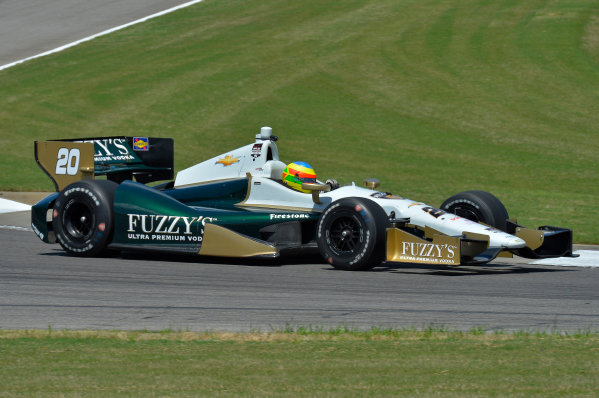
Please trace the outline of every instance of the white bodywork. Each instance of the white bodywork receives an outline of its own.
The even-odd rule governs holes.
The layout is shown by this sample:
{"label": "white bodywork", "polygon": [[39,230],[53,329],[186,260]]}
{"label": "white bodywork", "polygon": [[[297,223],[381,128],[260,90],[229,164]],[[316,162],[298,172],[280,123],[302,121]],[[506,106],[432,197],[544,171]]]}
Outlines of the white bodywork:
{"label": "white bodywork", "polygon": [[238,205],[248,208],[278,208],[296,211],[321,212],[332,202],[346,197],[360,197],[369,199],[380,205],[389,216],[394,212],[396,219],[409,218],[410,223],[422,227],[428,226],[450,236],[460,236],[465,232],[480,234],[489,236],[489,248],[499,248],[514,249],[526,247],[525,240],[504,232],[434,208],[423,203],[395,196],[390,196],[381,192],[352,185],[341,187],[332,191],[320,194],[320,203],[314,202],[311,194],[303,193],[292,189],[283,184],[281,180],[285,164],[279,160],[279,154],[275,142],[271,139],[273,130],[269,127],[263,127],[253,143],[213,158],[181,171],[176,175],[175,188],[183,187],[221,180],[245,178],[250,175],[250,191],[245,201]]}
{"label": "white bodywork", "polygon": [[247,145],[205,161],[196,165],[178,172],[175,181],[175,188],[203,183],[210,181],[243,178],[249,173],[253,176],[280,179],[286,165],[279,160],[278,149],[274,141],[271,141],[272,131],[271,127],[263,127],[260,134],[256,135],[255,143]]}

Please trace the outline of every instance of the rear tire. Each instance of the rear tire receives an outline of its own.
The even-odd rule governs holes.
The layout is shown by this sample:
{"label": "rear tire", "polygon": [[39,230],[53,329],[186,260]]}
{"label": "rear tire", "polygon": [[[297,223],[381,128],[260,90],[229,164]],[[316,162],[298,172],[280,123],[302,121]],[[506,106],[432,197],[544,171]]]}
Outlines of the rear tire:
{"label": "rear tire", "polygon": [[371,200],[362,198],[345,198],[331,204],[326,208],[318,222],[316,239],[321,254],[327,262],[337,269],[348,270],[368,270],[378,265],[386,258],[386,228],[390,225],[389,218],[381,207]]}
{"label": "rear tire", "polygon": [[102,253],[111,239],[113,230],[113,201],[115,192],[118,186],[115,182],[104,180],[82,180],[69,185],[59,194],[54,205],[52,225],[60,244],[65,251],[71,255],[91,257]]}
{"label": "rear tire", "polygon": [[441,209],[467,219],[489,225],[503,231],[506,231],[509,216],[507,210],[499,199],[490,193],[483,191],[473,190],[459,193],[452,196],[443,202]]}

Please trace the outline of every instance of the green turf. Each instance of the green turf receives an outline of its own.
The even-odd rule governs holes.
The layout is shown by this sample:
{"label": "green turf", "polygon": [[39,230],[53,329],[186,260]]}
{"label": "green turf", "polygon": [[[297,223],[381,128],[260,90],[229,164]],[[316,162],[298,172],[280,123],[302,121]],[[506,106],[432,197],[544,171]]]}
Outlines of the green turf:
{"label": "green turf", "polygon": [[545,224],[573,227],[577,243],[599,243],[599,229],[595,220],[599,204],[599,13],[596,0],[563,1],[465,0],[290,1],[275,0],[249,1],[210,0],[92,41],[66,51],[29,62],[0,72],[0,143],[2,148],[0,190],[50,190],[53,186],[33,161],[33,141],[48,138],[121,135],[175,137],[177,170],[250,142],[261,126],[270,125],[280,137],[279,148],[283,161],[307,160],[322,178],[336,178],[344,183],[375,176],[383,182],[382,189],[438,206],[447,196],[466,189],[481,189],[495,193],[519,222],[532,227]]}
{"label": "green turf", "polygon": [[599,343],[597,334],[583,334],[568,336],[520,333],[515,335],[424,331],[378,331],[362,332],[340,331],[307,333],[253,333],[240,335],[209,333],[68,332],[20,332],[0,331],[0,397],[26,397],[132,396],[149,397],[158,396],[339,397],[360,396],[487,397],[491,396],[520,397],[594,397],[599,388]]}

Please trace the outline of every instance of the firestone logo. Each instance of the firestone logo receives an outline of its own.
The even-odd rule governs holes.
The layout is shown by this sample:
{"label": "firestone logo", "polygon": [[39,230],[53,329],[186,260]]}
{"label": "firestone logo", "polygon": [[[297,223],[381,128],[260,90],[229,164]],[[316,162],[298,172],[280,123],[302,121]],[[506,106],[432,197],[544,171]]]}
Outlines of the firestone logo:
{"label": "firestone logo", "polygon": [[270,214],[270,220],[277,219],[308,219],[310,215],[306,214]]}

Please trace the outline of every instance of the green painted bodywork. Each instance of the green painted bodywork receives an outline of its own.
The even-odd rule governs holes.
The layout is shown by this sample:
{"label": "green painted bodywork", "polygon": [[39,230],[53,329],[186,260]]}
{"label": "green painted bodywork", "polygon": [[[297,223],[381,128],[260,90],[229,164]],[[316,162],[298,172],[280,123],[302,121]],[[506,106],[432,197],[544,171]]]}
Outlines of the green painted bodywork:
{"label": "green painted bodywork", "polygon": [[197,253],[200,249],[203,238],[205,223],[210,222],[255,239],[263,240],[265,236],[263,229],[271,225],[294,221],[300,221],[304,226],[301,231],[307,231],[308,241],[312,239],[319,214],[314,213],[281,211],[250,211],[233,206],[246,198],[248,179],[239,179],[230,181],[213,183],[192,187],[160,191],[135,182],[125,181],[116,190],[114,202],[114,232],[111,247],[118,248],[145,248],[158,250]]}
{"label": "green painted bodywork", "polygon": [[163,191],[166,195],[170,196],[187,205],[194,206],[210,207],[229,210],[239,210],[235,205],[243,201],[247,195],[248,187],[248,178],[241,179],[215,182],[184,188],[171,189]]}
{"label": "green painted bodywork", "polygon": [[31,215],[32,227],[34,231],[39,238],[46,243],[55,243],[49,239],[49,234],[51,230],[51,223],[46,222],[46,215],[47,211],[53,204],[55,200],[58,196],[58,193],[52,193],[34,205],[31,210]]}
{"label": "green painted bodywork", "polygon": [[[105,137],[107,138],[86,139],[81,142],[92,142],[94,145],[94,176],[106,175],[110,179],[116,175],[125,175],[138,172],[169,171],[173,167],[154,166],[144,162],[142,154],[149,153],[151,147],[153,151],[161,149],[156,149],[149,143],[158,140],[166,141],[171,139],[144,137],[137,137],[147,140],[148,143],[147,150],[136,150],[128,142],[128,138],[133,139],[136,137]],[[170,154],[164,154],[167,159]],[[152,179],[147,181],[156,181],[156,179]]]}
{"label": "green painted bodywork", "polygon": [[[273,226],[286,223],[299,222],[301,233],[301,245],[312,241],[320,214],[316,213],[258,209],[249,210],[236,206],[246,198],[248,187],[248,178],[209,183],[191,187],[161,190],[127,180],[120,184],[116,190],[113,205],[114,222],[112,239],[109,247],[117,249],[142,249],[170,252],[198,253],[203,239],[205,223],[213,223],[256,240],[265,241],[274,233]],[[36,234],[46,243],[55,243],[49,236],[53,233],[51,223],[46,222],[46,213],[53,205],[58,193],[53,193],[32,207],[32,225]]]}

